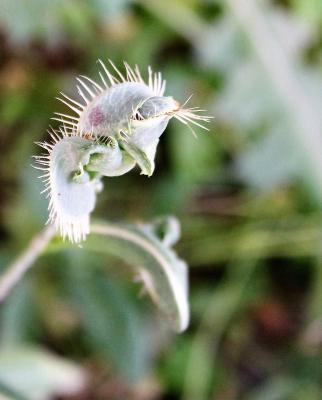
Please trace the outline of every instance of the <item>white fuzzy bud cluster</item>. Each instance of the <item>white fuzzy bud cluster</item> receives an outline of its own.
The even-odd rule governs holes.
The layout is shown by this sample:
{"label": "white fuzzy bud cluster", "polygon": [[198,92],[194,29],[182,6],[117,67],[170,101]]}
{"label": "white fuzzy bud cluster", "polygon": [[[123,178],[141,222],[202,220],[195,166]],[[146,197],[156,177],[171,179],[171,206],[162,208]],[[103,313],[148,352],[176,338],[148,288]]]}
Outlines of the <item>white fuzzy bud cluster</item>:
{"label": "white fuzzy bud cluster", "polygon": [[44,170],[43,178],[46,186],[45,191],[49,198],[49,222],[54,223],[63,238],[67,237],[73,242],[77,243],[85,239],[89,232],[90,214],[95,206],[96,194],[102,187],[101,180],[102,176],[110,177],[122,175],[138,165],[144,175],[151,176],[154,170],[154,160],[159,139],[171,118],[175,118],[186,125],[192,130],[191,124],[207,129],[202,123],[209,121],[210,117],[202,115],[203,110],[196,108],[185,108],[186,103],[181,105],[171,97],[164,96],[165,83],[160,73],[153,73],[149,67],[147,84],[143,79],[137,66],[133,69],[125,62],[125,75],[123,75],[110,60],[114,75],[109,71],[103,62],[99,60],[102,70],[99,74],[102,82],[98,83],[84,75],[78,78],[77,90],[83,102],[76,101],[62,93],[59,100],[68,106],[73,114],[56,113],[55,119],[61,123],[60,129],[48,131],[53,141],[38,144],[46,150],[45,154],[35,157],[39,169]]}

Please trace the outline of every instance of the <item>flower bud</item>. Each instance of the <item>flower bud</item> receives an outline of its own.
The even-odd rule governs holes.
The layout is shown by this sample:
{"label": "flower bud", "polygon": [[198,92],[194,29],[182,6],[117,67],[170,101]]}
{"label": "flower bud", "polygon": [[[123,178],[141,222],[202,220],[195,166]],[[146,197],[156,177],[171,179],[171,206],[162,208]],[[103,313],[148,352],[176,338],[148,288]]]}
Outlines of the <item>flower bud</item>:
{"label": "flower bud", "polygon": [[39,144],[47,150],[48,154],[36,157],[37,162],[42,165],[45,172],[43,176],[50,199],[49,206],[50,213],[49,221],[53,222],[63,237],[68,236],[71,241],[77,242],[84,240],[89,230],[89,217],[95,206],[96,194],[102,185],[100,179],[103,176],[113,177],[125,174],[138,164],[142,174],[151,176],[155,168],[154,161],[159,139],[171,118],[175,118],[192,130],[191,124],[207,129],[201,122],[208,122],[210,118],[199,113],[204,110],[184,107],[187,102],[181,105],[170,96],[164,96],[165,83],[160,73],[155,73],[149,68],[148,82],[144,81],[137,66],[133,69],[125,62],[126,77],[110,62],[116,75],[112,75],[103,63],[99,60],[104,72],[99,72],[102,83],[100,84],[85,76],[78,78],[78,91],[85,105],[63,94],[59,99],[68,106],[76,115],[56,113],[59,121],[63,123],[64,129],[60,128],[60,133],[51,131],[53,142]]}

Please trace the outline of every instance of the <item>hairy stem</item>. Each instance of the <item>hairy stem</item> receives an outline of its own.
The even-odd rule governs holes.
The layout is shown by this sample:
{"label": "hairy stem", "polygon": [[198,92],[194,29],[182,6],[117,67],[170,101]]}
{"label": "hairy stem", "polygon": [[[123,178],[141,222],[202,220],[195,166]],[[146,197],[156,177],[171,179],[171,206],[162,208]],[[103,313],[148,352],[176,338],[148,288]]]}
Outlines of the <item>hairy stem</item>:
{"label": "hairy stem", "polygon": [[48,225],[37,235],[33,238],[28,246],[25,250],[12,264],[8,266],[7,270],[0,276],[0,302],[4,301],[4,300],[8,295],[13,288],[20,280],[41,254],[46,248],[48,244],[55,234],[55,229],[52,225]]}

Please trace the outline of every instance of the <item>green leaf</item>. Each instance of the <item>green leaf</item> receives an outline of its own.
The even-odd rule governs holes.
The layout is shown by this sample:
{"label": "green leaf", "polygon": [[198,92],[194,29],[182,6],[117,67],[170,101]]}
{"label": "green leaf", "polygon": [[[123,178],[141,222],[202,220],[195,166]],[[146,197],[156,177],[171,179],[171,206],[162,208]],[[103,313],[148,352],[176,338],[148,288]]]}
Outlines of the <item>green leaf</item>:
{"label": "green leaf", "polygon": [[[150,367],[151,357],[151,348],[146,346],[147,332],[145,321],[139,307],[122,284],[100,269],[86,268],[90,259],[77,249],[76,253],[71,262],[78,261],[69,271],[69,286],[76,306],[79,310],[86,339],[94,352],[100,357],[104,357],[108,363],[112,363],[121,375],[132,382],[139,380],[146,374]],[[98,258],[91,257],[91,267],[98,265]]]}
{"label": "green leaf", "polygon": [[[173,329],[178,332],[182,332],[187,328],[189,321],[188,284],[187,264],[178,257],[171,247],[178,236],[179,225],[175,217],[168,217],[163,220],[157,219],[156,224],[118,224],[102,222],[91,226],[91,234],[83,245],[85,249],[116,256],[133,267],[136,273],[154,302],[161,311]],[[69,243],[56,242],[50,246],[49,250],[60,250],[64,246],[70,246]]]}
{"label": "green leaf", "polygon": [[[153,228],[153,224],[138,225],[103,224],[97,224],[92,226],[92,233],[100,235],[99,237],[90,237],[83,247],[103,252],[111,253],[134,266],[147,291],[154,302],[163,313],[174,330],[181,332],[187,328],[189,320],[188,291],[188,287],[187,266],[185,262],[178,258],[176,254],[167,243],[170,233],[163,234],[163,238],[157,237]],[[108,236],[108,241],[103,237]],[[171,228],[171,222],[168,226]]]}
{"label": "green leaf", "polygon": [[27,279],[22,281],[8,298],[6,302],[2,305],[0,314],[1,334],[1,338],[0,342],[1,346],[16,345],[24,341],[31,336],[31,332],[35,329],[34,315],[35,311],[32,303],[29,299],[31,294],[31,286]]}

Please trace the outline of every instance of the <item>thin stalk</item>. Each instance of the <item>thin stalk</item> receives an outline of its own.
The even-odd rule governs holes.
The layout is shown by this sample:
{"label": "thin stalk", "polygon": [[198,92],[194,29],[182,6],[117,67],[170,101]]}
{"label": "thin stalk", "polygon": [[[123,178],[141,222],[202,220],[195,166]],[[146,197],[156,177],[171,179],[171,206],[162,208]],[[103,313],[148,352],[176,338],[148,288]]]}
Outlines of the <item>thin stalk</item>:
{"label": "thin stalk", "polygon": [[20,280],[24,275],[31,267],[37,259],[43,252],[55,234],[55,230],[52,225],[48,225],[37,235],[33,238],[27,248],[21,254],[6,270],[0,277],[0,303],[5,299],[13,288]]}

